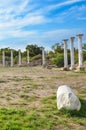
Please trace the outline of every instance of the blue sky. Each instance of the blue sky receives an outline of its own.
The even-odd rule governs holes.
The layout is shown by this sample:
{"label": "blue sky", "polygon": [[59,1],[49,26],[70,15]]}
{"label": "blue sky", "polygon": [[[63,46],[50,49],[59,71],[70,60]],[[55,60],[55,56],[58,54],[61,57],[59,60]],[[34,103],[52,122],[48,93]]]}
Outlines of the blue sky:
{"label": "blue sky", "polygon": [[[84,34],[83,39],[83,43],[86,43],[86,0],[0,0],[0,48],[8,47],[16,49],[22,49],[22,51],[25,49],[26,45],[31,44],[36,44],[39,46],[44,46],[46,49],[47,50],[53,45],[56,43],[61,43],[62,41],[62,39],[67,38],[68,40],[71,36],[75,36],[76,37],[75,41],[75,45],[77,48],[77,39],[76,35],[80,33],[82,33]],[[68,44],[70,44],[69,41]]]}

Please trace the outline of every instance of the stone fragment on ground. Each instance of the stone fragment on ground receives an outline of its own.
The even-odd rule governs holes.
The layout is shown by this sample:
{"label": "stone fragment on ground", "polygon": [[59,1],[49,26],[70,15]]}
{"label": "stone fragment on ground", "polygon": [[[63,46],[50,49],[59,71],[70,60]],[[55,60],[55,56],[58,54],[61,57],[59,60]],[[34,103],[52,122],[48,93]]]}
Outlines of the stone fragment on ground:
{"label": "stone fragment on ground", "polygon": [[64,108],[70,110],[75,110],[79,111],[81,107],[81,104],[78,98],[70,87],[66,85],[62,85],[61,87],[60,85],[57,91],[57,105],[58,109],[60,109]]}

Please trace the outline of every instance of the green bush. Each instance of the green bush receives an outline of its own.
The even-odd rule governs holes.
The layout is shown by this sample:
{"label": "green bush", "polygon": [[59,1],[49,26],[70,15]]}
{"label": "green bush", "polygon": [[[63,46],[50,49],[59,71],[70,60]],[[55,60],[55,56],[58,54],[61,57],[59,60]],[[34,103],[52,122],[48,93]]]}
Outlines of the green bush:
{"label": "green bush", "polygon": [[[75,63],[75,64],[78,63],[78,53],[79,52],[75,53],[74,57]],[[83,53],[83,61],[86,61],[86,52],[84,50]]]}
{"label": "green bush", "polygon": [[39,60],[37,59],[42,59],[42,57],[39,53],[39,55],[37,55],[31,58],[30,61]]}
{"label": "green bush", "polygon": [[75,53],[74,58],[75,65],[77,62],[78,64],[78,53]]}
{"label": "green bush", "polygon": [[57,54],[56,58],[54,58],[52,59],[52,63],[58,66],[59,67],[63,67],[64,65],[64,54]]}
{"label": "green bush", "polygon": [[14,60],[14,64],[17,64],[18,62],[18,56],[15,56]]}
{"label": "green bush", "polygon": [[[59,67],[63,67],[64,65],[64,54],[62,53],[58,53],[55,59],[54,57],[52,60],[52,63]],[[68,63],[70,66],[70,53],[68,53]]]}
{"label": "green bush", "polygon": [[86,61],[86,51],[84,51],[83,54],[83,61]]}

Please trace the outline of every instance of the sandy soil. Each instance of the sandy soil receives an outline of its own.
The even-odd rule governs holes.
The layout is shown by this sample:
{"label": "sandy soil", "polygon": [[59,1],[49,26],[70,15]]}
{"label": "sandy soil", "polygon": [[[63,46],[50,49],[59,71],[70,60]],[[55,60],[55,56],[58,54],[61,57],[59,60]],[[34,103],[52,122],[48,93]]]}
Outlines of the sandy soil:
{"label": "sandy soil", "polygon": [[[26,107],[28,107],[34,104],[37,108],[39,106],[40,102],[39,102],[41,98],[46,97],[55,93],[56,93],[58,86],[65,84],[66,84],[72,87],[77,94],[82,96],[86,99],[85,93],[78,93],[84,89],[86,89],[86,73],[77,73],[70,71],[61,71],[58,69],[57,68],[49,69],[44,68],[40,67],[19,67],[9,68],[5,67],[7,68],[0,68],[0,107],[10,107],[14,108],[16,107],[20,108],[22,105],[22,107],[26,105]],[[35,99],[35,103],[34,101]],[[25,98],[22,98],[23,97]],[[29,100],[26,100],[27,99]]]}

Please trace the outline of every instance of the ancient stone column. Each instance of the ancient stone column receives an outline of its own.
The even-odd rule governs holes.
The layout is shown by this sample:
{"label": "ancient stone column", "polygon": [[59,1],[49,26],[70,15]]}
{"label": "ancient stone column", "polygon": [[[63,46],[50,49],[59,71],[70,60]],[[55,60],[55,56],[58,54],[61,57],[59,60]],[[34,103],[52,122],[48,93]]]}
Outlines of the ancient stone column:
{"label": "ancient stone column", "polygon": [[79,70],[83,69],[83,57],[82,44],[82,38],[83,34],[79,34],[77,35],[78,39],[78,54],[79,64],[78,68]]}
{"label": "ancient stone column", "polygon": [[11,48],[11,67],[13,67],[13,50]]}
{"label": "ancient stone column", "polygon": [[21,66],[22,65],[21,58],[21,50],[19,48],[19,64],[17,65]]}
{"label": "ancient stone column", "polygon": [[42,65],[45,66],[45,52],[43,46],[42,49]]}
{"label": "ancient stone column", "polygon": [[70,50],[71,62],[71,68],[69,69],[73,70],[74,68],[74,41],[75,37],[70,37]]}
{"label": "ancient stone column", "polygon": [[29,64],[29,50],[27,48],[27,64]]}
{"label": "ancient stone column", "polygon": [[68,70],[68,62],[67,49],[67,43],[68,39],[63,39],[64,47],[64,70]]}
{"label": "ancient stone column", "polygon": [[2,56],[3,67],[5,67],[5,51],[3,49]]}

